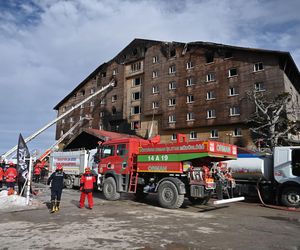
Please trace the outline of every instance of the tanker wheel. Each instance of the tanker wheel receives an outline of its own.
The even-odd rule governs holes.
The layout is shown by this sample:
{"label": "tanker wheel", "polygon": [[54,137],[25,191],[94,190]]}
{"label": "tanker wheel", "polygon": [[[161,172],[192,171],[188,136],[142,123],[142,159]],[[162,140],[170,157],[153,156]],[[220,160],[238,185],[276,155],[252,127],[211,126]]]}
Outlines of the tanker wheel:
{"label": "tanker wheel", "polygon": [[158,191],[158,195],[159,203],[162,207],[172,209],[180,208],[183,203],[184,199],[184,195],[180,195],[178,192],[177,188],[174,183],[173,183],[169,181],[165,181],[159,185]]}
{"label": "tanker wheel", "polygon": [[118,200],[120,197],[120,193],[117,192],[116,183],[115,179],[113,177],[109,177],[105,179],[103,183],[103,193],[106,199],[111,201]]}
{"label": "tanker wheel", "polygon": [[141,201],[145,199],[148,195],[148,193],[144,193],[143,190],[144,192],[144,186],[142,185],[138,185],[137,188],[135,195],[135,199],[138,201]]}
{"label": "tanker wheel", "polygon": [[188,198],[190,202],[194,205],[206,205],[210,199],[210,195],[207,196],[203,198],[191,197],[192,196],[188,197]]}
{"label": "tanker wheel", "polygon": [[68,175],[67,179],[64,180],[64,184],[66,188],[71,189],[72,189],[74,185],[73,184],[72,178],[69,176]]}
{"label": "tanker wheel", "polygon": [[300,188],[296,187],[286,187],[282,192],[281,196],[281,200],[282,204],[288,207],[294,207],[299,208],[300,206]]}

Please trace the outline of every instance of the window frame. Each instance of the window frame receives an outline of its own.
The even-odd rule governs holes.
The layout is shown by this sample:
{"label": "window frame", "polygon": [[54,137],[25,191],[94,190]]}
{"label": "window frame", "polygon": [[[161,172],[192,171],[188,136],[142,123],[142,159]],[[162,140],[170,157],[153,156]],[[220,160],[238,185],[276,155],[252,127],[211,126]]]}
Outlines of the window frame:
{"label": "window frame", "polygon": [[211,110],[207,110],[207,119],[215,119],[216,117],[216,110],[214,109],[209,109]]}
{"label": "window frame", "polygon": [[254,62],[253,68],[253,72],[257,72],[265,70],[264,69],[264,67],[263,62],[256,62],[255,64]]}
{"label": "window frame", "polygon": [[[228,76],[229,78],[238,76],[238,69],[236,68],[230,68],[228,71]],[[231,71],[234,70],[236,71],[236,74],[232,75]]]}

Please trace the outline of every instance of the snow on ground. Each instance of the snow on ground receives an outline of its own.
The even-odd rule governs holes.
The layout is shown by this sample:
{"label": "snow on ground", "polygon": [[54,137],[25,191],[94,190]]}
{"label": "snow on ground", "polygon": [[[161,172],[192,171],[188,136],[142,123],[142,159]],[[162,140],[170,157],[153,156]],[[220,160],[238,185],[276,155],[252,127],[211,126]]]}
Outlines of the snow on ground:
{"label": "snow on ground", "polygon": [[8,191],[6,190],[4,190],[0,192],[0,210],[4,210],[9,209],[10,211],[15,210],[22,210],[31,209],[37,205],[37,202],[31,198],[29,200],[29,205],[26,205],[26,197],[23,197],[16,194],[16,193],[12,195],[7,195]]}

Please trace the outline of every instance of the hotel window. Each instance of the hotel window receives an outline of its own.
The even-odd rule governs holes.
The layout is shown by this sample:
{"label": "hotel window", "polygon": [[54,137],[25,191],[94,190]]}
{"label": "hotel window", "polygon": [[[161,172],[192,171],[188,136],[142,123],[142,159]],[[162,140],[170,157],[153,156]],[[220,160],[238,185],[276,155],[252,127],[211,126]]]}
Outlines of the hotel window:
{"label": "hotel window", "polygon": [[152,93],[155,94],[159,93],[159,86],[155,85],[157,86],[153,86],[152,89]]}
{"label": "hotel window", "polygon": [[233,132],[233,136],[239,137],[237,136],[242,136],[242,132],[241,128],[235,128]]}
{"label": "hotel window", "polygon": [[238,92],[236,88],[235,87],[231,87],[230,89],[229,87],[229,96],[234,96],[238,95]]}
{"label": "hotel window", "polygon": [[254,84],[254,90],[258,92],[261,91],[265,91],[264,84],[263,82],[258,82]]}
{"label": "hotel window", "polygon": [[152,59],[152,63],[154,64],[158,62],[158,56],[154,56]]}
{"label": "hotel window", "polygon": [[90,88],[90,94],[93,94],[95,91],[93,87],[91,90]]}
{"label": "hotel window", "polygon": [[190,86],[194,85],[193,77],[192,79],[191,77],[187,79],[186,82],[186,86]]}
{"label": "hotel window", "polygon": [[66,106],[62,107],[62,112],[65,112],[66,110]]}
{"label": "hotel window", "polygon": [[186,69],[190,69],[194,67],[193,63],[194,62],[191,61],[187,62],[186,67]]}
{"label": "hotel window", "polygon": [[100,117],[104,117],[104,112],[102,112],[104,111],[100,112]]}
{"label": "hotel window", "polygon": [[206,99],[209,100],[215,99],[215,95],[213,91],[208,91],[206,95]]}
{"label": "hotel window", "polygon": [[90,103],[90,107],[93,107],[94,105],[94,101],[91,101]]}
{"label": "hotel window", "polygon": [[254,66],[253,70],[254,72],[261,71],[264,69],[263,64],[262,62],[257,62],[259,63],[255,63]]}
{"label": "hotel window", "polygon": [[131,65],[131,72],[135,72],[141,70],[141,62],[138,62]]}
{"label": "hotel window", "polygon": [[132,122],[131,123],[131,130],[135,130],[140,128],[140,122],[138,121],[134,121]]}
{"label": "hotel window", "polygon": [[114,76],[118,73],[118,69],[117,68],[112,71],[112,75]]}
{"label": "hotel window", "polygon": [[168,106],[175,106],[176,104],[176,99],[175,98],[171,98],[170,100],[169,98],[168,104],[169,102]]}
{"label": "hotel window", "polygon": [[195,116],[194,113],[190,112],[191,113],[187,113],[187,121],[191,121],[195,120]]}
{"label": "hotel window", "polygon": [[219,137],[218,134],[218,130],[216,129],[212,129],[214,130],[211,130],[210,134],[210,138],[218,138]]}
{"label": "hotel window", "polygon": [[171,137],[171,139],[172,141],[177,140],[177,134],[175,133],[173,133]]}
{"label": "hotel window", "polygon": [[65,119],[62,119],[61,122],[63,125],[65,123]]}
{"label": "hotel window", "polygon": [[228,74],[229,77],[233,77],[239,75],[237,73],[237,69],[235,68],[231,68],[233,69],[229,69]]}
{"label": "hotel window", "polygon": [[169,67],[169,74],[173,74],[176,73],[176,67],[177,66],[173,65]]}
{"label": "hotel window", "polygon": [[132,79],[132,85],[133,87],[141,85],[142,81],[142,79],[143,78],[140,77]]}
{"label": "hotel window", "polygon": [[102,78],[105,78],[106,76],[106,72],[102,72],[101,75]]}
{"label": "hotel window", "polygon": [[112,109],[112,115],[116,115],[117,112],[116,107],[113,106]]}
{"label": "hotel window", "polygon": [[157,102],[152,102],[152,109],[156,109],[159,108],[159,103]]}
{"label": "hotel window", "polygon": [[191,131],[190,134],[190,139],[197,139],[197,132],[195,131]]}
{"label": "hotel window", "polygon": [[240,111],[239,107],[231,107],[230,110],[230,116],[235,116],[240,115]]}
{"label": "hotel window", "polygon": [[170,115],[168,118],[169,123],[175,123],[176,121],[175,115]]}
{"label": "hotel window", "polygon": [[210,110],[207,110],[207,117],[208,119],[215,118],[216,118],[215,111],[214,109]]}
{"label": "hotel window", "polygon": [[152,78],[157,78],[158,76],[158,71],[153,71],[152,74]]}
{"label": "hotel window", "polygon": [[214,52],[206,52],[205,55],[206,59],[206,63],[210,63],[214,61]]}
{"label": "hotel window", "polygon": [[140,106],[135,106],[131,108],[131,114],[134,115],[136,114],[140,114],[140,110],[141,112]]}
{"label": "hotel window", "polygon": [[132,93],[132,99],[133,101],[140,100],[140,92],[136,92]]}
{"label": "hotel window", "polygon": [[176,88],[176,83],[177,82],[173,81],[169,83],[169,90],[175,90]]}
{"label": "hotel window", "polygon": [[80,107],[82,110],[84,108],[84,104],[81,104]]}
{"label": "hotel window", "polygon": [[192,95],[188,95],[187,98],[187,103],[193,103],[194,101],[194,96]]}
{"label": "hotel window", "polygon": [[216,81],[215,80],[215,73],[211,72],[212,73],[208,73],[206,76],[206,82]]}
{"label": "hotel window", "polygon": [[113,95],[111,99],[112,102],[115,102],[117,99],[117,95]]}
{"label": "hotel window", "polygon": [[73,117],[70,117],[70,122],[74,122],[74,121]]}
{"label": "hotel window", "polygon": [[101,99],[100,104],[103,105],[106,103],[105,99]]}
{"label": "hotel window", "polygon": [[79,118],[80,121],[83,120],[84,117],[80,115]]}

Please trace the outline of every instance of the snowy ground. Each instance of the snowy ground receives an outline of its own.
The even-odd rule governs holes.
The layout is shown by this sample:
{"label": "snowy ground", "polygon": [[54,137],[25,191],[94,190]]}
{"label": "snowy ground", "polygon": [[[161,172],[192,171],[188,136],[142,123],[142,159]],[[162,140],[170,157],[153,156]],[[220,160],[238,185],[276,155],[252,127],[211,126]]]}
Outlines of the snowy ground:
{"label": "snowy ground", "polygon": [[23,197],[16,194],[8,195],[8,191],[6,190],[2,190],[0,193],[0,210],[16,211],[25,210],[41,207],[41,202],[39,201],[31,195],[29,199],[29,203],[27,206],[26,201],[26,197]]}

